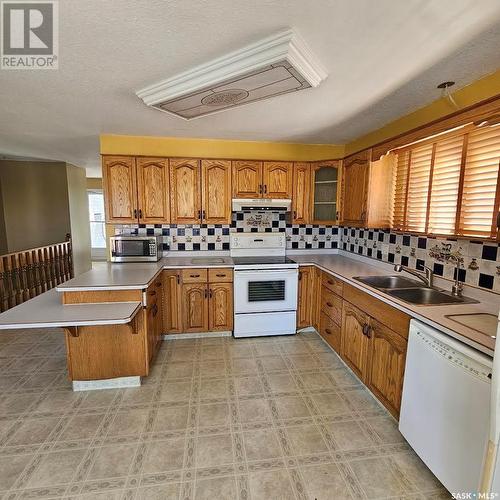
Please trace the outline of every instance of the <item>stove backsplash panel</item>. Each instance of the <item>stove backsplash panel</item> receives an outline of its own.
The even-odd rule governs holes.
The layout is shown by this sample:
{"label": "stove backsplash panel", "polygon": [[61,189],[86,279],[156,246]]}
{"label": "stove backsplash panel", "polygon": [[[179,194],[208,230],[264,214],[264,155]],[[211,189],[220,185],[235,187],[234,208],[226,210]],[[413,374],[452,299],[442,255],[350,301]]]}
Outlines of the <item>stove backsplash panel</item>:
{"label": "stove backsplash panel", "polygon": [[233,232],[286,232],[288,249],[337,249],[339,240],[339,228],[335,226],[313,225],[294,225],[287,223],[287,216],[283,213],[250,211],[252,212],[234,212],[231,225],[158,225],[115,225],[115,234],[162,235],[164,250],[179,251],[194,251],[229,250],[229,235]]}
{"label": "stove backsplash panel", "polygon": [[407,234],[395,233],[388,230],[363,229],[343,227],[339,229],[340,235],[339,248],[357,254],[377,259],[385,262],[404,265],[414,269],[423,269],[424,265],[432,268],[435,274],[451,280],[455,278],[456,262],[461,261],[459,279],[470,285],[500,292],[500,252],[498,243],[491,241],[487,241],[419,236]]}

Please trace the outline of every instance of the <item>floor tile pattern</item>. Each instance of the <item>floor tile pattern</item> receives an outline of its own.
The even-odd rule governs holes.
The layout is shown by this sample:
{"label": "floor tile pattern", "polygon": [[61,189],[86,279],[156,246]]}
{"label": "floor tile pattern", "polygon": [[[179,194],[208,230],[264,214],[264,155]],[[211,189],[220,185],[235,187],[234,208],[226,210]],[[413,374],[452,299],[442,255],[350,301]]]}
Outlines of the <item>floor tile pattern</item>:
{"label": "floor tile pattern", "polygon": [[356,499],[394,498],[415,500],[449,498],[448,494],[403,440],[395,423],[316,333],[255,339],[212,338],[164,341],[151,374],[140,388],[72,393],[66,374],[64,340],[60,329],[0,332],[0,498],[5,499],[199,499],[221,500]]}

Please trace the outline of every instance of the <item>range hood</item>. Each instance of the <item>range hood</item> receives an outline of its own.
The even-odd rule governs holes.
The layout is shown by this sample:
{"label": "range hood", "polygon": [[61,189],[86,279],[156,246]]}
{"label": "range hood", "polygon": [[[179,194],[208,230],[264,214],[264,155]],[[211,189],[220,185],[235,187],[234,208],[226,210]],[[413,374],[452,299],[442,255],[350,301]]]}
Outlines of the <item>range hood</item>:
{"label": "range hood", "polygon": [[261,198],[255,199],[244,199],[240,198],[232,200],[232,210],[235,211],[249,211],[247,210],[261,211],[287,212],[291,210],[291,199],[265,199]]}

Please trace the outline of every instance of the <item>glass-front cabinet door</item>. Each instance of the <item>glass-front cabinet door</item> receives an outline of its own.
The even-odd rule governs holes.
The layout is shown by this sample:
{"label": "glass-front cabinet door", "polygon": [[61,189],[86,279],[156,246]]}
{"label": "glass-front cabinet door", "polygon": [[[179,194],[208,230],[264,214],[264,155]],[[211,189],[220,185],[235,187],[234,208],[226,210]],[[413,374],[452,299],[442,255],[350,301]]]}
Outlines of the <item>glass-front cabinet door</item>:
{"label": "glass-front cabinet door", "polygon": [[339,196],[340,188],[339,161],[326,161],[324,162],[315,162],[312,166],[312,209],[311,211],[313,224],[319,224],[334,225],[338,223],[339,215]]}

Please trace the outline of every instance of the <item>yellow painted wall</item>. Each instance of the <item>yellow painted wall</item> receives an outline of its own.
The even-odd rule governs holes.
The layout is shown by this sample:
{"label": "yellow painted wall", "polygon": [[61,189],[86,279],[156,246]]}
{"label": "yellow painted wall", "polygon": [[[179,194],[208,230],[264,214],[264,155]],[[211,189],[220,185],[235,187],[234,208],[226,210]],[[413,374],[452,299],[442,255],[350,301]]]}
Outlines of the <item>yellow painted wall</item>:
{"label": "yellow painted wall", "polygon": [[104,134],[100,136],[100,154],[119,155],[156,156],[165,157],[188,157],[244,159],[255,160],[309,161],[342,158],[344,154],[344,145],[290,143],[204,139],[165,137],[137,136],[109,135]]}
{"label": "yellow painted wall", "polygon": [[[457,111],[446,99],[441,98],[417,110],[394,121],[351,142],[345,146],[345,154],[348,155],[374,145],[428,123]],[[461,108],[467,107],[489,98],[500,95],[500,69],[494,73],[474,82],[467,86],[452,93],[454,99]]]}

